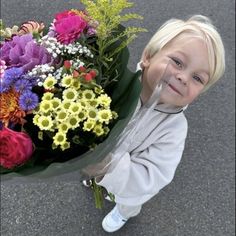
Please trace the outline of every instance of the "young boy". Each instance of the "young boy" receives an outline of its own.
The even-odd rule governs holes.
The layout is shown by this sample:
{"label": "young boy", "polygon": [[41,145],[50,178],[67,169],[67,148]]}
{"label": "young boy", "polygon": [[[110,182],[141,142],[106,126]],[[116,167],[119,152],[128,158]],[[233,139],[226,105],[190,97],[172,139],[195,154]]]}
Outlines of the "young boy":
{"label": "young boy", "polygon": [[176,169],[181,159],[187,134],[187,121],[182,111],[203,92],[213,85],[223,74],[225,68],[224,47],[220,36],[208,18],[200,15],[194,15],[186,21],[176,19],[172,19],[163,24],[146,46],[143,52],[139,66],[143,73],[141,78],[142,86],[140,101],[132,122],[132,128],[128,127],[129,132],[124,133],[122,141],[116,148],[111,157],[112,162],[106,170],[106,174],[102,178],[97,179],[97,183],[107,189],[107,191],[114,194],[116,204],[112,211],[103,219],[102,225],[104,230],[108,232],[114,232],[121,228],[127,221],[131,217],[138,215],[143,204],[158,193],[161,189],[172,181]]}

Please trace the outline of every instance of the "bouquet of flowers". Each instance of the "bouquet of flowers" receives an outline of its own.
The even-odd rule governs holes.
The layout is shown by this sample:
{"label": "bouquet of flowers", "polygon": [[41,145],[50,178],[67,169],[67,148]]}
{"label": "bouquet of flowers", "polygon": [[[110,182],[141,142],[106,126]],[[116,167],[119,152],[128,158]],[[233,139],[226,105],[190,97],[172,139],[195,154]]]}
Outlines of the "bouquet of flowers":
{"label": "bouquet of flowers", "polygon": [[122,23],[132,19],[142,19],[141,15],[130,13],[120,15],[124,9],[132,7],[133,4],[125,0],[112,1],[108,0],[80,0],[85,6],[84,10],[73,9],[58,13],[48,29],[43,23],[31,20],[20,25],[9,28],[5,27],[2,21],[0,27],[1,33],[0,64],[0,167],[2,180],[16,176],[34,176],[38,178],[43,178],[78,170],[92,164],[99,162],[111,151],[118,139],[120,134],[133,114],[139,97],[141,87],[138,79],[140,72],[132,73],[127,67],[129,55],[127,46],[136,36],[140,32],[144,32],[145,28],[131,27],[124,27]]}

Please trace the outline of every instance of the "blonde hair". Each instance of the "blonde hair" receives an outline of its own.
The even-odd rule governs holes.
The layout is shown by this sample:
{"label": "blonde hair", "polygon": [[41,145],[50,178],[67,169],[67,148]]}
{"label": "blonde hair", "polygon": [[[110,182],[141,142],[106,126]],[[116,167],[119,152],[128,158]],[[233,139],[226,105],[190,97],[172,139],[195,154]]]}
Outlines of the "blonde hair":
{"label": "blonde hair", "polygon": [[225,52],[223,43],[221,38],[217,30],[213,25],[208,17],[200,15],[194,15],[185,21],[178,19],[171,19],[166,22],[161,26],[148,43],[144,49],[142,59],[146,54],[146,56],[153,57],[157,52],[163,48],[169,43],[176,37],[183,33],[185,33],[202,38],[205,42],[207,46],[208,50],[208,56],[210,71],[210,77],[209,81],[205,87],[203,91],[205,91],[217,81],[217,80],[221,78],[224,72],[225,68]]}

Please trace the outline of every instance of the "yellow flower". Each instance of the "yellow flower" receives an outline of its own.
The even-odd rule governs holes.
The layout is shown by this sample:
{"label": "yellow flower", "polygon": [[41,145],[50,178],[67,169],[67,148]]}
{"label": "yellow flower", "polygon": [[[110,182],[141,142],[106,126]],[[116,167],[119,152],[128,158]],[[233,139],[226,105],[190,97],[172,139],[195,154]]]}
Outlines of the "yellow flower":
{"label": "yellow flower", "polygon": [[104,92],[101,86],[96,87],[94,89],[95,93],[100,94]]}
{"label": "yellow flower", "polygon": [[101,124],[98,124],[94,126],[93,131],[97,136],[100,136],[104,134],[104,130]]}
{"label": "yellow flower", "polygon": [[107,127],[103,127],[104,133],[104,135],[107,135],[109,133],[110,129],[106,126]]}
{"label": "yellow flower", "polygon": [[80,121],[78,117],[76,116],[70,116],[67,120],[66,122],[68,123],[70,128],[73,130],[79,126],[79,121]]}
{"label": "yellow flower", "polygon": [[87,115],[88,119],[96,120],[97,118],[97,109],[90,107],[88,111],[87,110]]}
{"label": "yellow flower", "polygon": [[60,132],[67,133],[67,132],[69,129],[69,124],[67,122],[63,122],[65,123],[62,123],[58,125],[58,129]]}
{"label": "yellow flower", "polygon": [[103,123],[104,122],[107,124],[110,122],[108,121],[112,119],[112,114],[110,110],[106,109],[105,109],[103,110],[98,111],[98,118],[99,122]]}
{"label": "yellow flower", "polygon": [[82,98],[87,99],[85,100],[89,100],[94,99],[95,95],[93,91],[91,90],[85,89],[87,90],[84,90],[82,94]]}
{"label": "yellow flower", "polygon": [[54,94],[50,92],[45,92],[42,97],[42,100],[51,100],[53,98]]}
{"label": "yellow flower", "polygon": [[80,103],[79,102],[75,103],[77,102],[72,102],[69,108],[69,111],[73,114],[78,114],[82,109],[82,107]]}
{"label": "yellow flower", "polygon": [[81,106],[85,108],[86,110],[89,105],[89,103],[84,99],[80,99],[80,102]]}
{"label": "yellow flower", "polygon": [[38,120],[40,116],[41,115],[38,114],[34,115],[33,120],[33,124],[38,125]]}
{"label": "yellow flower", "polygon": [[42,130],[51,130],[51,129],[53,126],[53,122],[51,117],[49,116],[40,116],[38,119],[38,120],[37,124],[41,131]]}
{"label": "yellow flower", "polygon": [[111,102],[111,98],[106,94],[101,94],[97,99],[98,101],[102,106],[109,107]]}
{"label": "yellow flower", "polygon": [[78,95],[77,91],[76,90],[72,88],[69,88],[63,91],[63,98],[64,100],[75,101],[77,99]]}
{"label": "yellow flower", "polygon": [[80,121],[82,121],[86,119],[87,113],[85,110],[81,110],[78,114],[78,117]]}
{"label": "yellow flower", "polygon": [[70,87],[73,81],[73,77],[71,75],[67,75],[62,78],[61,83],[62,87],[68,88],[69,87]]}
{"label": "yellow flower", "polygon": [[51,101],[47,100],[43,100],[40,104],[39,110],[41,111],[39,112],[47,113],[52,110],[53,110],[53,103]]}
{"label": "yellow flower", "polygon": [[81,85],[79,80],[78,79],[74,79],[73,77],[72,86],[71,87],[77,90],[81,88],[80,87]]}
{"label": "yellow flower", "polygon": [[95,107],[96,108],[99,104],[97,100],[95,99],[93,99],[89,101],[90,106]]}
{"label": "yellow flower", "polygon": [[94,120],[88,119],[88,120],[84,122],[83,126],[83,130],[86,131],[91,131],[95,125],[96,122]]}
{"label": "yellow flower", "polygon": [[67,111],[62,109],[62,110],[57,111],[56,116],[56,120],[59,122],[64,122],[68,117],[68,112]]}
{"label": "yellow flower", "polygon": [[66,100],[62,102],[61,107],[63,109],[68,110],[70,108],[71,102],[68,100]]}
{"label": "yellow flower", "polygon": [[60,107],[61,103],[61,100],[58,98],[53,98],[51,101],[52,105],[54,110],[56,110]]}
{"label": "yellow flower", "polygon": [[117,119],[118,117],[118,116],[117,112],[113,111],[112,112],[112,117],[113,119]]}
{"label": "yellow flower", "polygon": [[60,145],[62,150],[63,151],[69,148],[70,148],[70,142],[64,142],[64,143]]}
{"label": "yellow flower", "polygon": [[57,80],[52,76],[50,76],[46,78],[43,84],[44,88],[47,89],[53,89],[55,84],[57,83]]}
{"label": "yellow flower", "polygon": [[67,138],[66,140],[66,134],[60,131],[59,130],[53,138],[54,142],[54,144],[58,146],[58,145],[62,145],[66,142]]}

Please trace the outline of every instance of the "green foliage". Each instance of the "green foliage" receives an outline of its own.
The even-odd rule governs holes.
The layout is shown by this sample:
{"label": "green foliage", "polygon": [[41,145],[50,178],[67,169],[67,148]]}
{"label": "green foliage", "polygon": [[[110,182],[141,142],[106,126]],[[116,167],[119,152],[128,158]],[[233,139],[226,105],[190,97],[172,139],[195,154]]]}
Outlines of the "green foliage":
{"label": "green foliage", "polygon": [[127,47],[137,36],[138,33],[144,32],[148,31],[146,29],[139,27],[134,27],[130,26],[126,28],[121,25],[123,21],[125,22],[136,19],[141,20],[144,18],[138,14],[133,13],[129,13],[122,15],[121,14],[124,10],[133,6],[133,3],[129,2],[126,0],[80,0],[86,7],[86,11],[98,24],[96,31],[97,38],[96,43],[97,46],[96,51],[98,55],[97,62],[100,66],[100,71],[102,72],[103,78],[100,78],[99,84],[105,88],[113,82],[117,80],[117,76],[119,76],[119,72],[116,68],[118,64],[121,51]]}

